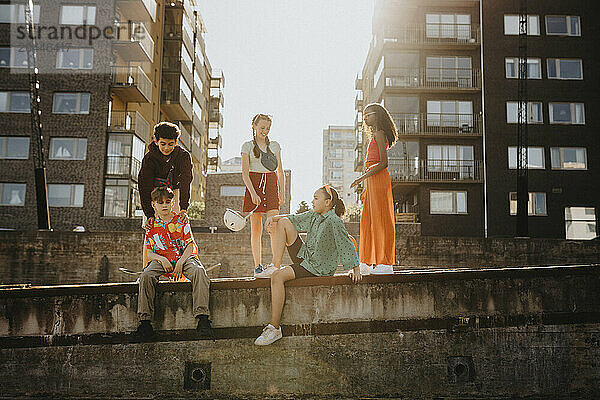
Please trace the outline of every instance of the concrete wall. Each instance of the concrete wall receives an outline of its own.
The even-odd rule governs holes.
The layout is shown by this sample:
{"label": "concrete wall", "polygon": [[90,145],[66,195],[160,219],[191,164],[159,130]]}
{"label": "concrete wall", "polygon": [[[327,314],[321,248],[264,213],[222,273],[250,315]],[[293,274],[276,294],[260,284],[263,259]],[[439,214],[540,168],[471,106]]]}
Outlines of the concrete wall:
{"label": "concrete wall", "polygon": [[[267,280],[214,280],[211,292],[211,312],[217,340],[199,340],[195,335],[188,284],[160,284],[156,303],[157,311],[153,323],[159,331],[154,342],[137,343],[125,334],[135,328],[136,287],[132,284],[122,284],[0,290],[0,373],[3,377],[3,396],[92,396],[96,398],[118,396],[144,397],[148,396],[204,398],[310,396],[336,397],[381,396],[417,398],[488,398],[511,397],[546,398],[597,398],[600,394],[600,335],[599,266],[429,273],[397,273],[393,276],[366,277],[362,284],[351,284],[348,277],[312,278],[289,282],[283,320],[285,338],[264,349],[251,344],[269,318],[270,302]],[[210,384],[206,390],[186,390],[186,367],[193,363],[210,364]]]}
{"label": "concrete wall", "polygon": [[[118,232],[110,233],[93,233],[0,231],[0,284],[30,283],[35,284],[55,284],[117,282],[132,282],[136,277],[119,272],[120,267],[141,271],[141,254],[142,232],[140,228],[139,233]],[[600,241],[571,241],[548,239],[517,240],[513,239],[449,238],[410,236],[396,236],[396,255],[398,264],[406,268],[419,267],[466,267],[477,268],[501,266],[581,264],[600,262]],[[249,231],[247,227],[240,233],[195,233],[201,260],[207,267],[219,263],[223,264],[209,273],[210,278],[250,276],[253,268]],[[263,263],[270,262],[271,257],[269,236],[263,234]],[[358,224],[348,224],[348,229],[359,241]],[[289,263],[289,256],[284,253],[284,263]]]}

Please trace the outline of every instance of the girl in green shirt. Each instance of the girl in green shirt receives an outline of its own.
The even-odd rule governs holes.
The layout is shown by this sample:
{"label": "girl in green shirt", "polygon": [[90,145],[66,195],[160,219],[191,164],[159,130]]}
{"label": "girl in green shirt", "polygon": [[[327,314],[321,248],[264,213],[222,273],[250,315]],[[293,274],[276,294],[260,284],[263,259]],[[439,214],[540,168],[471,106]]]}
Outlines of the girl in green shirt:
{"label": "girl in green shirt", "polygon": [[[358,258],[354,244],[350,238],[341,217],[345,211],[345,205],[335,190],[327,185],[315,191],[312,203],[313,209],[300,214],[292,215],[279,215],[267,217],[266,228],[271,233],[273,248],[273,264],[278,269],[271,275],[272,317],[271,321],[264,329],[262,333],[255,341],[255,345],[268,345],[282,337],[281,330],[279,324],[285,299],[285,293],[284,282],[298,278],[333,275],[340,262],[345,269],[353,269],[352,279],[355,283],[361,280]],[[293,265],[280,268],[284,249],[286,245]],[[297,233],[303,231],[307,232],[306,243],[301,239]]]}

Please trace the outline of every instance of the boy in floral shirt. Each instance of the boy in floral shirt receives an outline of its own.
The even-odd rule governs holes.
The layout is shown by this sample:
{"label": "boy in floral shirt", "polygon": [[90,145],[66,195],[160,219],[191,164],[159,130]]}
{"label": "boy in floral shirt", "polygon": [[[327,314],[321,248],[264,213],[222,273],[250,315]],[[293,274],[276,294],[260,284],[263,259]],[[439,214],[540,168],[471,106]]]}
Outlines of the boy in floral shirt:
{"label": "boy in floral shirt", "polygon": [[167,274],[178,280],[183,275],[191,281],[192,287],[193,311],[198,321],[196,330],[203,336],[212,337],[212,331],[209,316],[209,291],[210,281],[204,268],[197,257],[198,250],[192,234],[189,222],[184,222],[183,217],[172,212],[172,202],[174,195],[171,189],[167,187],[157,187],[151,193],[152,203],[155,213],[155,218],[145,237],[147,257],[150,262],[144,269],[139,280],[138,313],[140,324],[134,334],[145,339],[153,335],[153,329],[150,323],[153,314],[156,285],[160,276]]}

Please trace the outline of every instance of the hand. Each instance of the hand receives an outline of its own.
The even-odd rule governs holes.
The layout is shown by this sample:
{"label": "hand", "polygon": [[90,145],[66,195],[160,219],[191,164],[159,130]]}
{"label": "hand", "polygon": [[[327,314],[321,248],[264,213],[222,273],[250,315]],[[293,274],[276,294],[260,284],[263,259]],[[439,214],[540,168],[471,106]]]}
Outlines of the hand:
{"label": "hand", "polygon": [[276,220],[275,222],[273,216],[270,216],[269,218],[268,216],[265,222],[265,228],[268,233],[272,233],[271,232],[274,227],[274,224],[276,224]]}
{"label": "hand", "polygon": [[189,218],[186,210],[181,210],[178,215],[178,216],[180,220],[183,224],[187,224],[189,222]]}
{"label": "hand", "polygon": [[252,201],[255,205],[259,205],[261,203],[261,199],[259,195],[255,193],[251,193]]}
{"label": "hand", "polygon": [[362,279],[362,275],[360,271],[360,267],[358,266],[357,266],[350,270],[349,275],[354,283],[357,283],[361,281]]}
{"label": "hand", "polygon": [[173,271],[173,266],[169,260],[165,257],[163,257],[157,260],[162,264],[163,268],[167,273]]}
{"label": "hand", "polygon": [[149,217],[143,227],[144,230],[147,231],[148,231],[153,227],[154,223],[154,219],[155,218],[151,217],[150,218]]}
{"label": "hand", "polygon": [[350,188],[352,188],[362,182],[362,179],[360,178],[358,178],[354,180],[350,186]]}
{"label": "hand", "polygon": [[173,271],[173,280],[175,281],[179,281],[183,275],[182,276],[182,271],[184,262],[182,258],[180,258],[176,263],[174,268]]}

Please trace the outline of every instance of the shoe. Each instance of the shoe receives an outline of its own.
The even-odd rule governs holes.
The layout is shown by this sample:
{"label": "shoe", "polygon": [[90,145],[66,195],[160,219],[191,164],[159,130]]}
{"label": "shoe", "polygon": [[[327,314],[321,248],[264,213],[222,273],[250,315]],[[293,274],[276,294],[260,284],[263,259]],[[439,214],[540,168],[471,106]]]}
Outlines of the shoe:
{"label": "shoe", "polygon": [[137,329],[133,332],[132,331],[132,336],[139,339],[149,339],[153,337],[154,335],[154,331],[152,326],[149,320],[141,320],[139,325]]}
{"label": "shoe", "polygon": [[255,340],[254,344],[257,345],[262,346],[271,344],[276,341],[282,338],[281,326],[277,330],[272,324],[268,324],[263,330],[261,335]]}
{"label": "shoe", "polygon": [[270,278],[273,273],[279,269],[272,264],[267,265],[269,266],[263,267],[264,268],[261,272],[257,273],[256,274],[256,269],[255,272],[254,277],[257,278]]}
{"label": "shoe", "polygon": [[257,267],[254,270],[253,275],[256,279],[257,275],[263,272],[265,268],[262,264],[259,263]]}
{"label": "shoe", "polygon": [[378,264],[372,269],[372,274],[378,274],[382,275],[387,274],[393,274],[394,272],[393,267],[392,265]]}
{"label": "shoe", "polygon": [[359,268],[360,266],[360,272],[362,276],[369,275],[372,273],[373,269],[373,267],[365,263],[360,263]]}
{"label": "shoe", "polygon": [[211,325],[211,321],[209,320],[208,315],[200,315],[197,317],[198,321],[196,329],[196,330],[200,336],[211,339],[214,338],[214,333]]}

